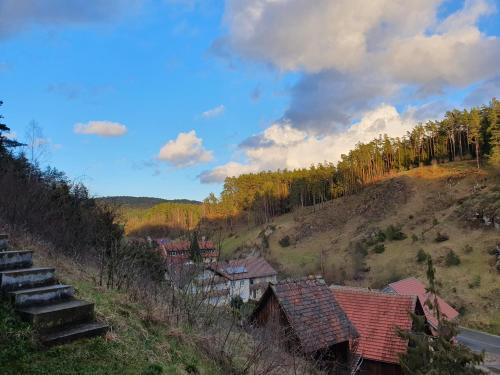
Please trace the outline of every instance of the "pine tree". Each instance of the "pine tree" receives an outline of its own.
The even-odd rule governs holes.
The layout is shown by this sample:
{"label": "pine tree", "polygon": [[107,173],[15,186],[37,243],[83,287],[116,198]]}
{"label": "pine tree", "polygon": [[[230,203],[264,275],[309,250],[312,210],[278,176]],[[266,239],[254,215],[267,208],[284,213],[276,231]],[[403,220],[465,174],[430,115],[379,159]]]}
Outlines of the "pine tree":
{"label": "pine tree", "polygon": [[488,133],[490,142],[490,162],[495,165],[500,166],[500,102],[494,98],[493,98],[490,105],[490,112],[488,118],[489,125],[488,129]]}
{"label": "pine tree", "polygon": [[412,314],[413,326],[412,331],[400,331],[399,335],[409,342],[408,351],[400,357],[400,363],[405,375],[481,375],[486,373],[476,367],[483,362],[483,354],[476,354],[461,344],[455,341],[458,331],[456,324],[448,321],[441,314],[437,300],[437,288],[435,278],[435,269],[432,262],[432,258],[428,256],[428,264],[427,275],[429,286],[426,291],[434,298],[429,298],[427,305],[434,312],[438,321],[437,334],[433,335],[428,334],[426,328],[425,317]]}
{"label": "pine tree", "polygon": [[[4,117],[0,114],[0,152],[3,148],[4,151],[7,148],[11,148],[23,146],[24,144],[21,143],[15,140],[10,139],[1,134],[4,132],[10,132],[10,128],[5,124],[1,122]],[[3,101],[0,101],[0,108],[3,104]]]}
{"label": "pine tree", "polygon": [[477,108],[473,108],[470,113],[469,118],[469,132],[468,134],[469,138],[468,142],[475,144],[475,153],[477,165],[478,169],[481,166],[479,161],[480,155],[480,143],[482,142],[481,137],[481,120],[479,111]]}
{"label": "pine tree", "polygon": [[190,252],[190,256],[191,260],[195,263],[201,263],[203,259],[202,258],[201,252],[198,239],[198,235],[197,231],[193,231],[192,238],[191,236]]}

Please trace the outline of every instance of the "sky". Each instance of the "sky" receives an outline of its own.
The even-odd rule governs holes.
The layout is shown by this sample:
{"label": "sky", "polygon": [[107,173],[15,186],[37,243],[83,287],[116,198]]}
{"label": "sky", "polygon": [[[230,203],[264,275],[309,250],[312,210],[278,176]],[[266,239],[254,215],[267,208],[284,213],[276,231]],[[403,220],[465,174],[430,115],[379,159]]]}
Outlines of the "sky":
{"label": "sky", "polygon": [[438,118],[449,109],[487,104],[492,97],[500,97],[500,0],[200,0],[0,0],[0,100],[5,101],[0,111],[17,139],[25,142],[27,129],[33,121],[42,129],[35,140],[45,151],[37,162],[63,170],[71,180],[84,183],[95,196],[123,195],[202,199],[211,192],[220,193],[225,177],[264,170],[301,168],[324,161],[335,162],[359,142],[367,142],[381,134],[401,137],[417,123]]}

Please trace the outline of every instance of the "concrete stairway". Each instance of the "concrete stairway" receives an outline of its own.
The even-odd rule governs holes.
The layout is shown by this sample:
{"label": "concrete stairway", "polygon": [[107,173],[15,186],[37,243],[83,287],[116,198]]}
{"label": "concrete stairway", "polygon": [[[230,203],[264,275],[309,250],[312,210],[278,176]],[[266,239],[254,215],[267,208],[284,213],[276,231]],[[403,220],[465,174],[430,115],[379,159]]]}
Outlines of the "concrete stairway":
{"label": "concrete stairway", "polygon": [[16,311],[24,320],[32,324],[42,344],[50,345],[68,342],[81,338],[102,335],[109,329],[108,325],[95,321],[94,312],[94,304],[90,302],[74,299],[74,288],[69,285],[58,284],[55,275],[55,269],[51,267],[33,267],[32,260],[32,251],[21,250],[15,251],[10,251],[8,245],[8,235],[0,234],[0,292],[3,299],[13,304]]}

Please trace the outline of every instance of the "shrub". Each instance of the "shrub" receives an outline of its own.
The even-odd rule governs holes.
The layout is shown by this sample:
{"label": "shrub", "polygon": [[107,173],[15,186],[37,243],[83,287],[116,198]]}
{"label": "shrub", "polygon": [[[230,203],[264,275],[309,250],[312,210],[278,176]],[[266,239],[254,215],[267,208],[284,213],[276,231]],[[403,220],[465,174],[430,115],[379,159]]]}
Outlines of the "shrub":
{"label": "shrub", "polygon": [[411,239],[412,237],[412,243],[414,243],[418,241],[418,236],[416,234],[412,234]]}
{"label": "shrub", "polygon": [[435,237],[435,242],[443,242],[448,240],[449,238],[448,234],[437,232],[436,239]]}
{"label": "shrub", "polygon": [[473,252],[473,247],[471,245],[467,244],[468,245],[465,245],[464,249],[464,253],[467,254],[469,254]]}
{"label": "shrub", "polygon": [[156,364],[151,364],[142,371],[142,375],[160,375],[164,374],[164,370],[161,364],[154,363]]}
{"label": "shrub", "polygon": [[230,304],[231,308],[236,311],[239,311],[243,305],[244,302],[243,302],[242,298],[238,295],[231,299]]}
{"label": "shrub", "polygon": [[401,227],[399,226],[389,225],[391,226],[388,226],[385,232],[385,238],[386,238],[390,241],[404,240],[407,236],[401,231]]}
{"label": "shrub", "polygon": [[423,249],[419,249],[419,250],[416,257],[417,262],[420,263],[425,262],[429,256]]}
{"label": "shrub", "polygon": [[477,274],[474,278],[468,285],[470,289],[476,288],[480,286],[481,282],[481,277],[478,275]]}
{"label": "shrub", "polygon": [[376,254],[380,254],[384,252],[385,250],[385,245],[383,244],[378,244],[373,248],[373,252],[378,253]]}
{"label": "shrub", "polygon": [[459,257],[453,250],[449,250],[445,258],[445,265],[449,267],[459,265],[461,262]]}
{"label": "shrub", "polygon": [[433,223],[434,226],[438,225],[439,223],[440,222],[436,219],[438,218],[434,218],[432,223]]}
{"label": "shrub", "polygon": [[287,235],[285,236],[279,240],[279,244],[283,247],[287,247],[290,246],[290,237]]}

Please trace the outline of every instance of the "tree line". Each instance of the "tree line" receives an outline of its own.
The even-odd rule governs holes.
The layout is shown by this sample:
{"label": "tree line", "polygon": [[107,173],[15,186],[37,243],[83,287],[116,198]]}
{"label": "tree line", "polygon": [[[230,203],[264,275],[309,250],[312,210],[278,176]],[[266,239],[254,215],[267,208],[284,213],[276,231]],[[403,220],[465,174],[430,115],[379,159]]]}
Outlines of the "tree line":
{"label": "tree line", "polygon": [[489,104],[469,109],[448,111],[442,120],[420,123],[404,136],[394,138],[384,134],[367,143],[359,143],[347,154],[343,154],[338,164],[326,163],[314,165],[308,168],[289,170],[266,171],[225,178],[223,192],[217,198],[213,193],[203,201],[203,218],[225,220],[230,226],[236,218],[257,224],[264,223],[297,207],[311,206],[315,208],[330,200],[347,194],[351,194],[389,174],[421,166],[452,161],[474,159],[479,169],[484,162],[500,166],[500,102],[494,98]]}

